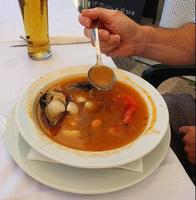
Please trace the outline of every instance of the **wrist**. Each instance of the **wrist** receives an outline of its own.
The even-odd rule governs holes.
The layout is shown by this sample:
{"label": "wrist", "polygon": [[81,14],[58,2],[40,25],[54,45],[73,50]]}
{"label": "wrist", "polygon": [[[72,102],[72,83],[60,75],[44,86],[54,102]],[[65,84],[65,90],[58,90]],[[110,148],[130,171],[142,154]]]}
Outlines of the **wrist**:
{"label": "wrist", "polygon": [[144,58],[147,53],[149,44],[150,44],[151,40],[151,36],[153,31],[153,27],[147,26],[142,26],[142,24],[139,28],[140,35],[140,39],[138,47],[138,56],[144,56]]}

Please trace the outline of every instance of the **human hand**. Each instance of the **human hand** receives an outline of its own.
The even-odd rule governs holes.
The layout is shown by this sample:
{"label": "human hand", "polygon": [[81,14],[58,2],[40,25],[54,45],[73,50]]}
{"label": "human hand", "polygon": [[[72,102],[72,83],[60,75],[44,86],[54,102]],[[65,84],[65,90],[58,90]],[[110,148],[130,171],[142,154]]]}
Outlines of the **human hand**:
{"label": "human hand", "polygon": [[184,148],[185,152],[187,153],[188,159],[191,163],[195,165],[196,164],[195,157],[195,141],[196,127],[194,126],[184,126],[179,129],[180,133],[183,137],[183,141],[185,145]]}
{"label": "human hand", "polygon": [[99,31],[100,43],[101,51],[108,56],[113,57],[122,57],[139,55],[141,48],[142,40],[143,38],[141,29],[143,27],[136,23],[121,12],[119,11],[110,10],[102,8],[96,8],[92,9],[83,10],[79,17],[79,21],[81,25],[85,26],[84,32],[87,37],[92,39],[90,29],[93,25],[93,21],[98,21],[99,25]]}

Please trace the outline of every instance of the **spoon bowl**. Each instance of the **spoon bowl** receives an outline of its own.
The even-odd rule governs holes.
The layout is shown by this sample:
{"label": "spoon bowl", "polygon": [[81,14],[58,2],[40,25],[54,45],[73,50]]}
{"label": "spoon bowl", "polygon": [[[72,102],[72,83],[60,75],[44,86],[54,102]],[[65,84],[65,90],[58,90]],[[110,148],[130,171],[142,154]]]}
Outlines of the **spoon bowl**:
{"label": "spoon bowl", "polygon": [[107,90],[111,89],[115,81],[115,76],[114,72],[111,68],[104,65],[96,65],[92,67],[91,67],[88,72],[88,79],[91,84],[98,89],[103,90]]}
{"label": "spoon bowl", "polygon": [[93,38],[96,50],[96,55],[97,60],[96,64],[89,69],[88,74],[88,79],[91,84],[96,88],[100,90],[107,90],[111,89],[115,81],[116,80],[114,71],[109,67],[105,65],[102,64],[101,54],[100,47],[99,37],[98,30],[98,25],[96,25],[95,28],[91,29],[92,31],[92,38]]}

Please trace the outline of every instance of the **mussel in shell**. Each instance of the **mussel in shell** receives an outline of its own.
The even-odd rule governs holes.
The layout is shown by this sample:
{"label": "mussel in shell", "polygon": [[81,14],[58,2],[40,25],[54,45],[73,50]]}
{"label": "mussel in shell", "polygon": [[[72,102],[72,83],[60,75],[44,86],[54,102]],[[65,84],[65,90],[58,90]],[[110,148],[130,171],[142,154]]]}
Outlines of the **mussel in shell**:
{"label": "mussel in shell", "polygon": [[53,126],[57,125],[60,120],[61,120],[65,113],[66,109],[66,96],[63,92],[59,91],[55,91],[51,90],[53,91],[48,91],[41,96],[39,100],[39,103],[42,110],[45,114],[50,126]]}

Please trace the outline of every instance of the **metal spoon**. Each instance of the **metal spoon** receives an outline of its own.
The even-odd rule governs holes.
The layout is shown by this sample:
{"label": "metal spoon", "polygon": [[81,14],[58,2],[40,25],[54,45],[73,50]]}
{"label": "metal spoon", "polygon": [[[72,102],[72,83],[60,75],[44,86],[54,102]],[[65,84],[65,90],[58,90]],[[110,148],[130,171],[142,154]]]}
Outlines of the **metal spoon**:
{"label": "metal spoon", "polygon": [[[98,30],[98,24],[97,24],[91,29],[93,40],[95,45],[96,51],[96,56],[97,60],[96,64],[89,69],[88,74],[88,79],[91,84],[95,87],[100,90],[107,90],[111,89],[116,79],[115,76],[114,71],[109,67],[102,64],[101,54],[100,47],[99,37]],[[89,7],[90,1],[86,0],[73,0],[75,6],[80,13],[83,10],[81,9],[86,9]]]}
{"label": "metal spoon", "polygon": [[107,90],[111,89],[115,81],[115,75],[113,70],[109,67],[102,64],[101,54],[100,47],[99,37],[98,30],[98,26],[94,26],[96,27],[92,29],[92,35],[96,50],[96,56],[97,60],[96,64],[89,69],[88,74],[88,79],[91,84],[95,87],[100,90]]}

